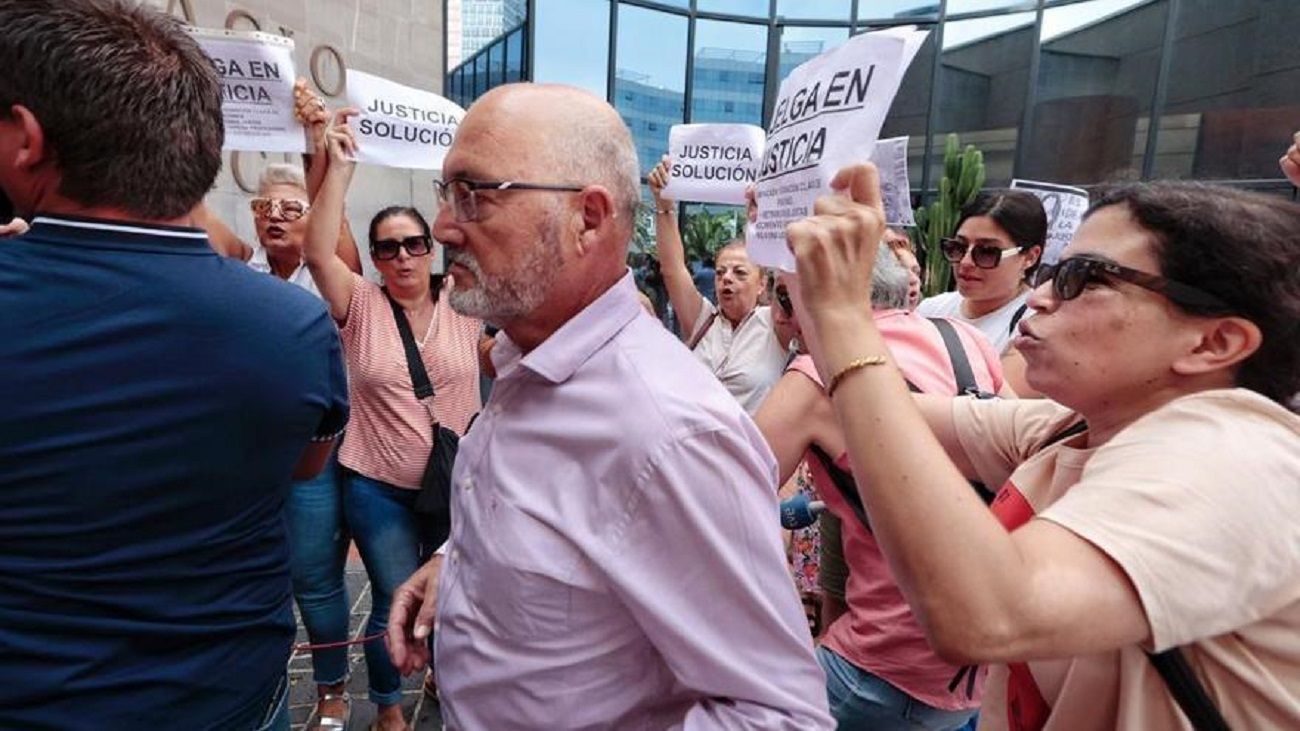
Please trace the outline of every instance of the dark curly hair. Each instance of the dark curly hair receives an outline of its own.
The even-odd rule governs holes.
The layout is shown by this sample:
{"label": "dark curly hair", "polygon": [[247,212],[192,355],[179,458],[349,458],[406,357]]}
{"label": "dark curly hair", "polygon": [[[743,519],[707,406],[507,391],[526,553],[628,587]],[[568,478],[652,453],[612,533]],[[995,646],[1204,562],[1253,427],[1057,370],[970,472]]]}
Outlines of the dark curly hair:
{"label": "dark curly hair", "polygon": [[[1300,204],[1269,196],[1218,186],[1189,182],[1152,182],[1121,185],[1104,191],[1087,214],[1112,206],[1122,205],[1149,235],[1163,276],[1208,292],[1226,303],[1230,312],[1254,323],[1263,335],[1260,349],[1240,365],[1236,378],[1238,385],[1261,394],[1285,406],[1300,390]],[[1197,310],[1194,306],[1174,305],[1191,315],[1215,316],[1223,312]]]}

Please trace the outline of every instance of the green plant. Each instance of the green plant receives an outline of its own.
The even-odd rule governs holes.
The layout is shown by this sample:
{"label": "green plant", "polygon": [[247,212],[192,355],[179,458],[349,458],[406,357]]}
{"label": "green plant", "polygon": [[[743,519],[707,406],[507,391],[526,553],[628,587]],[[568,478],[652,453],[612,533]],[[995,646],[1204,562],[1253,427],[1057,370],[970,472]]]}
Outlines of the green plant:
{"label": "green plant", "polygon": [[742,215],[731,211],[715,213],[702,209],[697,212],[688,214],[681,228],[681,235],[687,261],[712,261],[718,250],[738,235],[743,235]]}
{"label": "green plant", "polygon": [[931,296],[947,291],[951,278],[951,266],[939,251],[939,240],[955,234],[961,209],[972,201],[983,185],[986,173],[982,153],[971,144],[961,150],[957,134],[949,134],[946,139],[944,158],[944,173],[940,181],[938,199],[916,211],[918,240],[925,252],[926,281],[924,295]]}

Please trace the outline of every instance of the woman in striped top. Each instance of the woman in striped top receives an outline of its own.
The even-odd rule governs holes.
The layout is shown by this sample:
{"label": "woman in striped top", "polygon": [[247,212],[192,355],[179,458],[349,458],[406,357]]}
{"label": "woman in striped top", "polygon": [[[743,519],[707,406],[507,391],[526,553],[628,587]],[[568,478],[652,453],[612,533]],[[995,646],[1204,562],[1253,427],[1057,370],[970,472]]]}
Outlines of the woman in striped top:
{"label": "woman in striped top", "polygon": [[[305,257],[321,294],[339,325],[350,379],[351,419],[338,459],[345,470],[344,511],[372,584],[372,609],[365,631],[368,636],[385,630],[393,591],[415,571],[424,555],[437,547],[423,545],[414,503],[433,440],[432,419],[461,435],[480,406],[477,344],[483,323],[455,313],[446,302],[450,286],[442,286],[442,276],[430,276],[434,246],[427,221],[415,208],[391,207],[380,211],[369,224],[370,254],[385,283],[383,288],[351,272],[335,253],[334,242],[342,218],[344,200],[355,164],[343,148],[347,127],[341,124],[329,133],[328,165],[309,226]],[[371,700],[379,706],[378,729],[407,729],[400,707],[401,681],[382,642],[365,645]],[[430,414],[415,395],[390,296],[408,321],[435,392]]]}

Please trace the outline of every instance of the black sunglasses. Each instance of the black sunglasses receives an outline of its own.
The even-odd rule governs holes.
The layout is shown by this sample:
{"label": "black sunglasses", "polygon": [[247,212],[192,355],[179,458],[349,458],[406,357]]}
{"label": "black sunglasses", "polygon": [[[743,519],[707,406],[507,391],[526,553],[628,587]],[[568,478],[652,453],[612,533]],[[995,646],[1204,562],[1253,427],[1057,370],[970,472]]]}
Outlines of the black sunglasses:
{"label": "black sunglasses", "polygon": [[972,261],[977,268],[986,269],[993,269],[999,266],[1002,260],[1010,256],[1021,252],[1024,247],[1018,246],[1004,249],[994,244],[984,243],[971,244],[961,239],[955,238],[942,238],[939,244],[940,249],[945,259],[951,263],[956,264],[961,261],[969,248]]}
{"label": "black sunglasses", "polygon": [[1026,274],[1025,281],[1033,289],[1051,280],[1056,299],[1062,302],[1077,298],[1089,283],[1104,283],[1110,278],[1121,280],[1160,294],[1182,307],[1200,311],[1229,312],[1232,307],[1216,296],[1195,287],[1170,279],[1120,265],[1106,260],[1085,256],[1074,256],[1052,264],[1042,264]]}
{"label": "black sunglasses", "polygon": [[409,256],[416,257],[428,255],[432,249],[432,243],[430,237],[425,235],[416,235],[397,239],[380,239],[372,242],[370,248],[373,258],[380,260],[392,260],[398,256],[399,248],[405,249]]}
{"label": "black sunglasses", "polygon": [[791,318],[794,316],[793,309],[793,304],[789,294],[788,290],[783,284],[774,288],[774,297],[777,303],[787,318]]}

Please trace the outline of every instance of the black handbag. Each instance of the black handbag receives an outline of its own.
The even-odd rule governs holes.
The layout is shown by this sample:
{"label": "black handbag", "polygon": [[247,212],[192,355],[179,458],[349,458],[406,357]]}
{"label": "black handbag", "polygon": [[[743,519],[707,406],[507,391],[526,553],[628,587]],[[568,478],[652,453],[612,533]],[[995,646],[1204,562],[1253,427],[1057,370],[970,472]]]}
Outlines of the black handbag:
{"label": "black handbag", "polygon": [[[435,392],[422,360],[408,320],[401,307],[385,289],[384,293],[392,310],[403,345],[408,368],[416,397],[429,413],[433,429],[433,443],[422,477],[414,508],[422,520],[421,530],[424,547],[422,554],[428,554],[446,542],[450,532],[450,506],[452,469],[458,449],[459,437],[455,432],[441,425],[433,415],[432,402]],[[434,317],[442,283],[442,276],[433,276],[432,281],[432,293],[435,303]]]}

